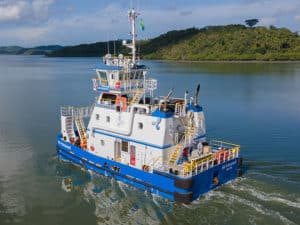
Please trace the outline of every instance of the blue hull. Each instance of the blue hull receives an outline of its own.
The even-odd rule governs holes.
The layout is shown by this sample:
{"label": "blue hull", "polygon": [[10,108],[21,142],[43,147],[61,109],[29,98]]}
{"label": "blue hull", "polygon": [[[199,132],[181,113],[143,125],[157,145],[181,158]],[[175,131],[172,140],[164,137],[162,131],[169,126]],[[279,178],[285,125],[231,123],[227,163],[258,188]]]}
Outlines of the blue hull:
{"label": "blue hull", "polygon": [[[185,203],[188,203],[196,199],[203,194],[229,181],[234,179],[241,174],[241,158],[236,158],[213,167],[189,178],[182,178],[172,174],[155,170],[151,173],[142,170],[136,169],[118,162],[97,156],[85,151],[80,148],[62,140],[60,135],[57,138],[57,153],[59,158],[65,160],[73,162],[82,166],[88,169],[104,175],[113,177],[118,180],[144,190],[146,190],[159,195],[173,201]],[[218,178],[218,182],[217,184],[213,182],[216,174]]]}

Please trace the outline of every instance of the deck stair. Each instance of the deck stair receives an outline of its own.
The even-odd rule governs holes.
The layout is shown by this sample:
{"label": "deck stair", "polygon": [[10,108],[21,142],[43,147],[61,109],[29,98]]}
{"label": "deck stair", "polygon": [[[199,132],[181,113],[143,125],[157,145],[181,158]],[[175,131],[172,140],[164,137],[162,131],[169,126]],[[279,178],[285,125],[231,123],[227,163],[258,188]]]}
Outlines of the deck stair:
{"label": "deck stair", "polygon": [[134,95],[132,100],[131,103],[131,104],[135,104],[139,103],[140,100],[144,93],[144,90],[142,89],[138,89],[135,91],[135,95]]}
{"label": "deck stair", "polygon": [[177,162],[179,158],[182,153],[182,151],[185,145],[190,143],[195,133],[195,128],[192,126],[188,126],[187,129],[184,134],[181,140],[176,146],[169,161],[169,165],[175,165]]}
{"label": "deck stair", "polygon": [[188,122],[186,118],[187,117],[179,117],[181,122],[185,128],[186,127],[188,126]]}
{"label": "deck stair", "polygon": [[73,120],[72,116],[70,116],[66,118],[65,128],[67,135],[68,140],[70,141],[70,140],[75,138],[75,136],[73,124]]}
{"label": "deck stair", "polygon": [[81,148],[86,149],[87,147],[87,145],[86,130],[83,119],[82,117],[75,117],[75,123],[78,130],[79,135],[81,142],[80,140],[80,144]]}
{"label": "deck stair", "polygon": [[169,161],[169,165],[175,165],[178,159],[180,154],[179,154],[182,150],[184,141],[184,137],[183,137],[181,142],[177,144],[173,152],[172,156],[171,156]]}

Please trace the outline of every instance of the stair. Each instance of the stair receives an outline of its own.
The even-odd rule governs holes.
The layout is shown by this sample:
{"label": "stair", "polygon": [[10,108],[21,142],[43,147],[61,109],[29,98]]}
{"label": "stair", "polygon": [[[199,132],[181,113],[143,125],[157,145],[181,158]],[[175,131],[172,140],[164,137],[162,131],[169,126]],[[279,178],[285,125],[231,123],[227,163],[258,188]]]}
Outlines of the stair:
{"label": "stair", "polygon": [[169,165],[175,165],[178,159],[178,156],[181,155],[177,153],[182,152],[179,150],[182,150],[183,144],[183,142],[181,142],[177,144],[171,157],[170,156]]}
{"label": "stair", "polygon": [[81,142],[80,143],[81,148],[86,149],[87,147],[86,131],[84,123],[82,118],[80,117],[75,117],[75,122],[80,138]]}
{"label": "stair", "polygon": [[72,117],[67,117],[65,123],[66,121],[65,125],[65,129],[67,134],[68,140],[69,140],[73,138],[75,138],[74,130],[73,125],[73,121]]}
{"label": "stair", "polygon": [[173,165],[177,164],[179,157],[182,153],[182,152],[186,138],[187,138],[191,139],[188,141],[190,142],[192,137],[194,136],[195,132],[195,128],[191,126],[188,126],[187,130],[184,134],[184,135],[181,140],[176,146],[171,157],[170,156],[169,165]]}
{"label": "stair", "polygon": [[189,126],[188,125],[188,122],[185,117],[179,117],[181,122],[184,126],[185,127]]}
{"label": "stair", "polygon": [[131,104],[135,104],[139,103],[139,102],[141,98],[144,93],[143,89],[137,89],[134,96],[133,97],[132,102],[131,100]]}

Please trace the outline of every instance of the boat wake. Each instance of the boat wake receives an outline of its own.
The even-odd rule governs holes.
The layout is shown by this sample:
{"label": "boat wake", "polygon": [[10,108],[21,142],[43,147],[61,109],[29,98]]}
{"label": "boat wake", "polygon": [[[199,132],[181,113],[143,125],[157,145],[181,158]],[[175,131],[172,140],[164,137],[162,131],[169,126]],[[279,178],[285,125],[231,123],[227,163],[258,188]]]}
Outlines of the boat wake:
{"label": "boat wake", "polygon": [[149,195],[145,193],[123,183],[112,179],[106,182],[110,183],[110,186],[102,189],[94,178],[93,180],[84,186],[83,192],[84,198],[89,202],[94,202],[95,208],[95,215],[97,219],[97,224],[159,224],[162,216],[162,214],[158,213],[159,201],[153,202]]}

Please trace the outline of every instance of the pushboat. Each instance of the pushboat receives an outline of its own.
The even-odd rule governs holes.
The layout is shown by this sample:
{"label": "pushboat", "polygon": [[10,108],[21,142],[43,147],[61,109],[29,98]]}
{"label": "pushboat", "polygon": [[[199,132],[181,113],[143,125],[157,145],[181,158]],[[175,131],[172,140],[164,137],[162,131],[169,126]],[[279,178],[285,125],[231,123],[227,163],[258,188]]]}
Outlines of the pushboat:
{"label": "pushboat", "polygon": [[[87,169],[103,175],[109,176],[140,189],[148,191],[176,202],[189,203],[196,199],[203,194],[224,184],[236,178],[242,174],[242,159],[239,154],[240,150],[239,145],[217,140],[208,141],[206,135],[205,119],[202,106],[197,102],[200,89],[199,83],[193,96],[189,96],[188,92],[183,93],[183,98],[173,97],[173,90],[169,91],[166,96],[155,96],[155,91],[158,87],[157,79],[147,78],[148,66],[141,65],[136,53],[136,23],[139,13],[132,9],[127,13],[131,23],[131,36],[132,40],[128,43],[123,40],[123,44],[131,49],[131,57],[126,57],[121,54],[117,56],[108,54],[103,57],[103,62],[95,68],[96,76],[92,81],[94,90],[97,94],[96,102],[91,106],[85,107],[64,106],[60,108],[61,131],[56,140],[58,158],[81,166]],[[84,121],[88,121],[87,127]]]}

